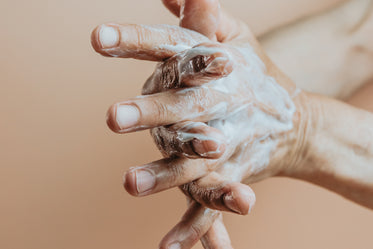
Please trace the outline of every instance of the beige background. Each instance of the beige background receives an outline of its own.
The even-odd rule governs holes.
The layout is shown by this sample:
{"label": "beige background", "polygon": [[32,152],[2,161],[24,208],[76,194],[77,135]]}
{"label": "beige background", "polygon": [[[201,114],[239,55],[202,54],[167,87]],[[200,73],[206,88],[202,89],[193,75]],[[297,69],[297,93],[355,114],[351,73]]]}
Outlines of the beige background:
{"label": "beige background", "polygon": [[[108,21],[139,23],[166,23],[177,24],[177,20],[166,11],[158,0],[62,0],[58,1],[0,0],[1,51],[0,62],[0,112],[2,116],[0,123],[0,249],[47,249],[156,248],[161,238],[178,220],[185,208],[184,198],[176,189],[141,199],[130,197],[121,186],[121,174],[131,166],[143,164],[161,158],[147,132],[119,136],[110,132],[105,125],[105,112],[110,103],[137,95],[140,91],[142,84],[154,67],[154,63],[104,58],[94,53],[90,46],[90,31],[98,24]],[[226,222],[236,248],[266,249],[271,248],[346,248],[372,248],[373,212],[349,202],[334,194],[306,183],[285,179],[271,179],[252,186],[257,194],[257,204],[252,214],[246,217],[227,215]],[[225,0],[225,5],[236,15],[246,20],[258,33],[273,26],[285,15],[288,21],[310,9],[314,10],[327,3],[322,0],[249,0]],[[285,2],[294,2],[290,6]]]}

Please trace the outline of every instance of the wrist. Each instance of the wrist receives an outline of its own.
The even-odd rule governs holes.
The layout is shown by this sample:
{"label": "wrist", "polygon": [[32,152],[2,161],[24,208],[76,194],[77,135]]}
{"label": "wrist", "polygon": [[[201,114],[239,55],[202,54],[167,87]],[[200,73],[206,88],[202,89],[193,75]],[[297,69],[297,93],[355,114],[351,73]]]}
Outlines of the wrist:
{"label": "wrist", "polygon": [[293,117],[293,128],[289,133],[285,135],[283,143],[288,147],[281,156],[281,162],[276,175],[279,176],[283,176],[295,178],[305,178],[314,172],[314,168],[309,166],[309,161],[312,160],[311,157],[309,148],[314,144],[313,139],[319,129],[322,111],[317,95],[302,91],[294,98],[294,103],[296,107],[296,110]]}
{"label": "wrist", "polygon": [[373,114],[353,107],[339,101],[321,96],[306,93],[303,108],[300,114],[304,116],[300,119],[299,126],[300,138],[303,134],[303,142],[297,137],[298,143],[296,157],[290,157],[295,159],[289,167],[285,168],[279,175],[291,177],[310,182],[338,193],[345,197],[373,209],[373,203],[372,199],[373,191],[373,171],[372,167],[373,157],[373,146],[372,142],[373,134]]}

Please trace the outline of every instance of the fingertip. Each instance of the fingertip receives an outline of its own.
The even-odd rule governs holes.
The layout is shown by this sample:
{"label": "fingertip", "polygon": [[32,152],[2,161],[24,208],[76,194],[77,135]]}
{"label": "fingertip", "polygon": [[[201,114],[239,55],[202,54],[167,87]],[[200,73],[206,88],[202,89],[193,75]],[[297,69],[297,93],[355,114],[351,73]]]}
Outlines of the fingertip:
{"label": "fingertip", "polygon": [[160,243],[159,245],[159,249],[180,249],[182,248],[180,243],[178,242],[169,242],[163,239]]}
{"label": "fingertip", "polygon": [[[180,232],[184,233],[183,228],[182,230],[179,222],[176,226],[175,226],[164,236],[159,244],[159,249],[181,248],[181,246],[180,242],[177,241],[177,233],[181,233]],[[172,246],[174,247],[171,247]]]}
{"label": "fingertip", "polygon": [[171,11],[171,13],[178,17],[180,16],[180,8],[181,10],[180,0],[162,0],[162,2],[165,6],[165,7]]}
{"label": "fingertip", "polygon": [[217,159],[221,157],[224,153],[226,149],[226,145],[224,142],[213,140],[204,140],[194,139],[192,142],[192,146],[194,151],[200,156],[204,158],[215,159]]}
{"label": "fingertip", "polygon": [[219,53],[219,55],[215,55],[216,57],[212,59],[212,60],[208,65],[205,70],[206,72],[210,74],[215,75],[222,77],[225,77],[232,73],[233,69],[233,64],[231,60],[228,55],[223,53]]}
{"label": "fingertip", "polygon": [[106,121],[108,126],[113,132],[122,134],[125,133],[132,132],[137,130],[140,119],[140,111],[138,107],[134,104],[126,103],[118,103],[113,105],[108,109],[107,114]]}
{"label": "fingertip", "polygon": [[107,53],[107,49],[115,48],[119,45],[120,39],[119,30],[112,24],[101,24],[94,29],[91,34],[91,42],[92,46],[97,53],[99,53],[104,56],[111,57],[111,55]]}
{"label": "fingertip", "polygon": [[218,28],[220,15],[220,5],[218,0],[185,0],[184,4],[182,9],[183,13],[180,13],[181,18],[180,22],[180,26],[196,31],[208,37],[209,39],[216,40],[216,32]]}
{"label": "fingertip", "polygon": [[192,248],[196,244],[202,235],[198,227],[204,224],[196,224],[192,225],[194,217],[192,217],[187,221],[180,221],[177,225],[173,227],[161,241],[159,245],[159,249],[171,249]]}
{"label": "fingertip", "polygon": [[100,54],[104,56],[110,56],[102,50],[102,48],[99,38],[100,40],[99,35],[102,25],[98,25],[100,26],[95,27],[91,34],[91,44],[95,51]]}
{"label": "fingertip", "polygon": [[245,215],[249,214],[254,206],[256,201],[256,197],[255,194],[252,189],[248,186],[243,184],[239,184],[238,186],[237,184],[236,196],[237,196],[236,200],[238,205],[241,209],[242,210],[242,214]]}
{"label": "fingertip", "polygon": [[205,70],[211,74],[214,74],[219,75],[222,77],[229,75],[233,70],[233,63],[227,51],[221,44],[217,43],[202,43],[192,47],[197,49],[202,48],[209,48],[210,52],[206,69]]}
{"label": "fingertip", "polygon": [[215,43],[201,43],[195,46],[191,49],[187,51],[185,57],[188,59],[182,60],[180,66],[182,73],[180,73],[180,81],[186,86],[198,86],[227,76],[232,73],[233,69],[233,62],[229,53],[221,44]]}
{"label": "fingertip", "polygon": [[[173,126],[170,128],[177,131],[178,144],[184,155],[190,158],[197,158],[218,159],[225,153],[227,145],[225,142],[226,139],[224,135],[221,131],[217,129],[207,125],[201,122],[187,122],[180,128],[179,124]],[[186,144],[188,146],[182,146]]]}
{"label": "fingertip", "polygon": [[116,120],[117,106],[117,104],[113,104],[115,105],[110,106],[107,112],[106,116],[106,120],[107,126],[114,132],[119,134],[120,128]]}
{"label": "fingertip", "polygon": [[123,177],[123,185],[126,191],[133,196],[138,196],[138,193],[136,185],[136,174],[134,171],[130,170],[131,171],[126,172]]}
{"label": "fingertip", "polygon": [[96,26],[92,32],[91,33],[91,44],[94,49],[96,52],[100,52],[99,49],[100,49],[100,45],[98,39],[98,35],[100,27],[101,26]]}
{"label": "fingertip", "polygon": [[188,208],[183,217],[181,221],[169,231],[159,244],[159,248],[172,249],[188,248],[192,248],[211,227],[214,222],[218,216],[220,212],[206,208],[195,202],[193,202]]}
{"label": "fingertip", "polygon": [[235,183],[230,186],[231,189],[229,193],[225,194],[224,198],[224,202],[228,208],[234,212],[242,215],[246,215],[250,213],[254,205],[255,205],[256,199],[255,193],[253,191],[249,186],[239,183]]}

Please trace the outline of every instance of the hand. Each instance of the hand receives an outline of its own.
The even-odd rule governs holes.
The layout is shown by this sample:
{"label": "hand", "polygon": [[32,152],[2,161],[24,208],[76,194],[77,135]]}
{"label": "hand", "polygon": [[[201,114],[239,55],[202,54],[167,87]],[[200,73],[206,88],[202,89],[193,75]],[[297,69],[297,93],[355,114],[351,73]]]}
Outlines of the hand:
{"label": "hand", "polygon": [[[184,49],[198,43],[206,43],[181,53],[168,60],[165,64],[182,66],[206,64],[194,73],[184,75],[182,81],[167,81],[189,89],[174,90],[148,96],[114,105],[110,110],[108,121],[111,128],[118,132],[127,132],[181,122],[186,122],[182,133],[193,133],[187,121],[209,122],[210,125],[218,127],[229,140],[224,152],[219,160],[214,160],[177,158],[162,160],[129,172],[126,177],[126,187],[132,194],[143,195],[157,192],[170,187],[180,185],[198,179],[186,190],[196,200],[208,206],[223,210],[236,209],[237,199],[232,198],[233,186],[242,186],[235,183],[227,184],[227,182],[242,181],[249,182],[285,171],[285,165],[288,160],[282,160],[284,154],[293,153],[298,147],[294,136],[298,127],[293,128],[293,120],[298,121],[297,116],[293,116],[296,107],[290,97],[294,92],[294,86],[265,56],[250,34],[232,40],[232,44],[210,43],[207,38],[186,30],[179,30],[169,27],[157,26],[158,31],[174,32],[172,37],[158,37],[158,46],[164,41],[167,46],[159,46],[159,50],[154,53],[154,44],[136,40],[124,35],[134,31],[155,37],[157,32],[144,26],[128,26],[108,25],[95,30],[93,34],[93,43],[96,50],[106,55],[147,59],[164,59],[177,52],[176,44],[182,44]],[[212,186],[216,190],[208,192],[225,194],[222,200],[219,195],[205,199],[197,190]],[[203,208],[195,204],[189,210],[189,220],[195,221]],[[193,137],[201,137],[198,129],[220,133],[201,123]],[[152,83],[160,74],[156,72],[148,82],[147,87],[151,88]],[[215,32],[218,42],[225,36],[219,36],[218,28]],[[123,35],[115,37],[117,31],[122,31]],[[271,161],[261,161],[270,155]],[[253,202],[244,196],[243,201]],[[105,39],[108,35],[117,39]],[[212,108],[220,104],[222,109]],[[139,182],[141,172],[144,178]],[[158,67],[160,69],[168,67],[163,65]],[[190,245],[184,243],[183,248]],[[201,82],[205,84],[196,87]],[[173,181],[167,181],[170,176]],[[108,49],[107,44],[112,45]],[[255,159],[249,155],[255,155]],[[210,136],[215,139],[215,135]]]}
{"label": "hand", "polygon": [[[292,149],[283,151],[289,154],[283,158],[292,159],[288,166],[283,167],[277,174],[289,176],[309,181],[334,191],[356,202],[371,208],[373,205],[371,201],[372,186],[371,167],[372,149],[369,142],[369,137],[372,133],[373,118],[371,114],[351,107],[343,103],[319,96],[314,96],[310,94],[300,93],[293,99],[296,109],[293,121],[294,127],[292,132],[288,131],[288,146],[284,146]],[[132,57],[140,59],[161,60],[166,59],[180,51],[193,45],[199,39],[196,33],[164,26],[149,27],[141,26],[124,26],[108,25],[97,28],[92,36],[95,49],[105,55]],[[184,218],[161,243],[161,248],[169,247],[174,242],[180,242],[179,246],[173,245],[172,248],[190,248],[193,242],[209,228],[217,214],[210,210],[204,208],[195,202],[190,207]],[[204,238],[214,238],[218,240],[204,241],[205,248],[230,248],[230,242],[220,219],[217,219]],[[290,81],[280,72],[275,67],[271,69],[270,64],[251,39],[250,43],[267,66],[268,74],[272,76],[283,86]],[[109,123],[114,128],[119,127],[120,120],[109,119]],[[281,153],[276,149],[277,156],[271,157],[270,166],[273,158],[282,158]],[[137,179],[142,180],[135,171],[136,179],[131,183],[141,184]],[[119,37],[118,31],[123,31],[124,36]],[[223,238],[228,240],[220,240],[219,234],[223,234]],[[160,33],[155,32],[150,28],[156,28]],[[173,36],[164,35],[171,31]],[[178,171],[178,167],[169,166]],[[184,46],[175,47],[176,43]],[[137,117],[136,108],[135,111],[133,116]],[[284,88],[290,93],[289,88]],[[351,130],[351,126],[357,128]],[[132,171],[127,175],[131,176]]]}
{"label": "hand", "polygon": [[[226,143],[239,142],[239,138],[234,138],[234,134],[224,134],[231,139],[222,140],[221,134],[215,129],[202,123],[189,122],[179,123],[170,127],[159,127],[152,130],[152,133],[157,145],[166,157],[175,156],[186,156],[190,158],[218,158],[223,154]],[[197,56],[189,60],[184,59],[189,55],[181,55],[175,56],[164,63],[159,65],[154,73],[144,86],[143,93],[148,94],[165,91],[171,88],[187,87],[204,83],[227,75],[232,69],[230,64],[223,57],[218,49],[213,56],[204,55]],[[207,206],[225,211],[225,209],[216,205],[213,198],[221,200],[224,193],[224,189],[229,188],[228,184],[219,186],[214,175],[212,182],[205,177],[206,182],[202,185],[202,180],[195,182],[198,184],[187,184],[183,186],[183,190],[190,196]],[[180,231],[183,221],[181,224],[177,225],[162,242],[167,245],[167,241],[171,241],[183,235]],[[227,126],[222,129],[224,131],[232,131],[237,126],[237,122],[231,123],[231,127],[227,129],[228,125],[227,120],[223,120]],[[245,41],[252,36],[249,35],[232,41],[225,40],[225,43]],[[195,226],[204,231],[205,226],[201,226],[202,222],[195,222]],[[237,184],[236,189],[241,189],[243,193],[246,190]],[[231,182],[233,179],[226,179],[220,182]],[[207,61],[205,68],[201,68],[201,65]],[[218,122],[214,121],[209,123],[214,126]],[[204,146],[198,146],[201,142],[201,136]],[[251,181],[256,181],[252,174]],[[242,27],[239,24],[234,27]],[[227,164],[221,167],[229,167]],[[200,20],[195,23],[202,23]],[[205,34],[210,33],[205,30]],[[252,155],[245,153],[249,157]],[[219,205],[224,205],[224,203],[219,203]],[[237,169],[240,167],[231,167]],[[212,36],[214,40],[217,38]],[[213,63],[219,61],[221,63]],[[205,69],[209,68],[209,72]],[[244,131],[246,127],[242,127]],[[245,205],[241,203],[241,207]]]}

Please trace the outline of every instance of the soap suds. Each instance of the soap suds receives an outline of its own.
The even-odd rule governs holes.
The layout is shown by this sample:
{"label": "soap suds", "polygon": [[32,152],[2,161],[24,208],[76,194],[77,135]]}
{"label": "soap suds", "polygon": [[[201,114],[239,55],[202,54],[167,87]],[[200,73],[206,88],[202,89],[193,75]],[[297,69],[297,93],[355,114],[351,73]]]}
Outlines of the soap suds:
{"label": "soap suds", "polygon": [[[191,120],[197,120],[201,117],[205,118],[209,126],[219,129],[226,137],[225,143],[232,149],[228,151],[229,155],[224,156],[225,160],[218,160],[221,162],[216,171],[229,181],[244,181],[247,176],[260,172],[269,165],[272,154],[277,148],[279,139],[293,128],[293,116],[296,110],[292,99],[300,92],[297,88],[289,94],[273,77],[268,75],[266,66],[256,54],[250,45],[236,47],[225,45],[226,48],[198,46],[178,54],[178,63],[177,67],[180,75],[175,79],[182,81],[182,75],[192,73],[181,70],[187,68],[189,71],[191,67],[185,67],[195,56],[207,56],[216,53],[224,54],[233,64],[233,71],[225,77],[211,81],[200,86],[187,88],[180,90],[175,93],[183,99],[191,99],[187,104],[183,101],[174,103],[170,108],[176,108],[171,112],[176,114],[178,110],[185,110],[185,113],[180,113],[180,120],[186,121]],[[184,131],[179,132],[177,137],[182,143],[194,139],[211,140],[210,137],[189,133]],[[222,99],[219,103],[212,105],[216,99]],[[161,134],[152,133],[156,136]],[[179,86],[182,82],[177,82]]]}

